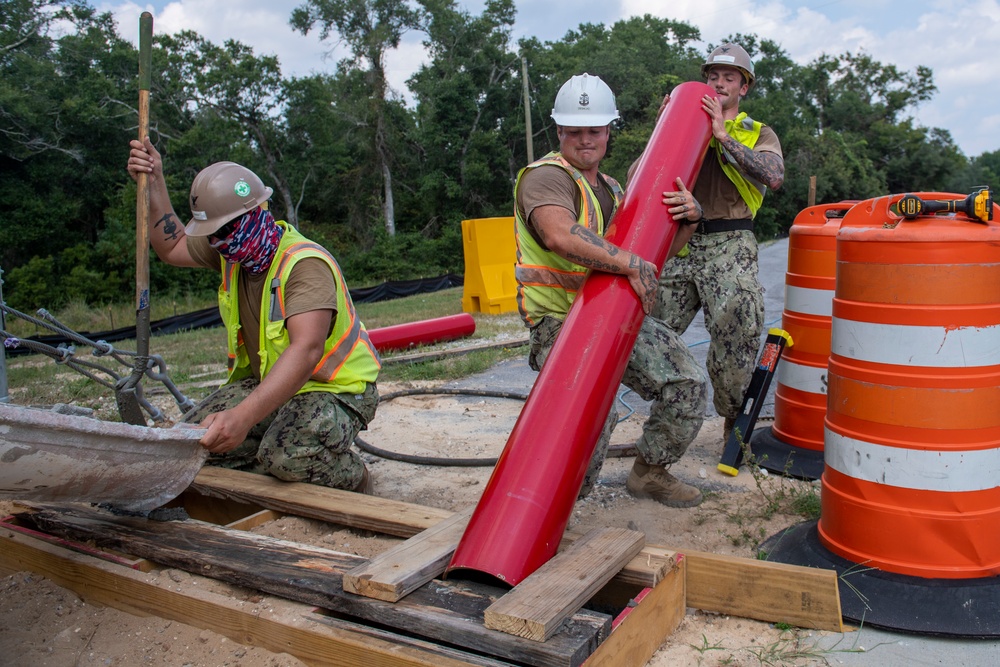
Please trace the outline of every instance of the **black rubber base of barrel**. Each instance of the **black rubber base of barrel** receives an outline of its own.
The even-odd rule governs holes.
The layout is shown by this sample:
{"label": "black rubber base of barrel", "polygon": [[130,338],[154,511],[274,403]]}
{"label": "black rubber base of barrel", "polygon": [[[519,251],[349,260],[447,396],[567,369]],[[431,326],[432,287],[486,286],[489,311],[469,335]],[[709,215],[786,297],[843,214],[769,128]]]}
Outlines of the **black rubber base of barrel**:
{"label": "black rubber base of barrel", "polygon": [[820,451],[796,448],[773,435],[772,428],[768,427],[754,432],[750,441],[751,450],[758,462],[759,466],[771,472],[804,480],[815,480],[821,478],[824,467],[824,453]]}
{"label": "black rubber base of barrel", "polygon": [[761,556],[770,561],[836,570],[840,578],[838,583],[843,617],[856,623],[884,629],[915,634],[970,638],[1000,638],[1000,576],[972,579],[929,579],[901,575],[867,568],[842,558],[826,549],[819,541],[816,521],[810,521],[790,528],[767,539],[759,548]]}

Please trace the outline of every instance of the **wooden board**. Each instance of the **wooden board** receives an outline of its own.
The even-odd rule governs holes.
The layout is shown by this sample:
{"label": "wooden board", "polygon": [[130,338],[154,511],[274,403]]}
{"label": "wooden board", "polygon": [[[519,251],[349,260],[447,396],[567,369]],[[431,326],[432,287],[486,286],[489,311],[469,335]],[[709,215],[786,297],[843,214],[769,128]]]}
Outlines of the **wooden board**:
{"label": "wooden board", "polygon": [[[796,626],[840,632],[843,626],[839,603],[838,581],[833,571],[686,550],[688,576],[687,589],[688,605],[700,609],[772,622],[786,622]],[[365,497],[365,503],[358,503],[356,494],[313,486],[282,482],[265,476],[216,468],[204,468],[191,486],[196,492],[221,497],[236,497],[270,509],[408,538],[453,514],[448,511],[384,499]],[[678,550],[665,546],[648,546],[615,577],[616,582],[652,587],[672,568]],[[764,583],[749,588],[745,582],[761,580],[778,582],[781,594],[774,595]],[[282,487],[306,486],[312,491],[299,495]],[[385,520],[379,515],[386,512]]]}
{"label": "wooden board", "polygon": [[285,482],[269,476],[236,471],[207,465],[199,472],[190,488],[203,496],[232,499],[277,511],[329,522],[353,528],[409,538],[451,516],[453,512],[371,496],[363,496],[363,502],[359,502],[360,496],[352,492],[296,482]]}
{"label": "wooden board", "polygon": [[836,571],[776,563],[701,552],[687,552],[687,605],[700,609],[771,622],[785,623],[799,627],[836,632],[844,632]]}
{"label": "wooden board", "polygon": [[645,535],[640,532],[617,528],[604,528],[591,531],[544,564],[486,610],[484,616],[486,627],[541,642],[552,636],[562,624],[599,590],[612,579],[617,572],[641,550],[645,542]]}
{"label": "wooden board", "polygon": [[108,606],[139,616],[154,616],[217,632],[241,644],[262,647],[277,653],[287,653],[312,666],[327,667],[500,667],[511,663],[485,658],[426,642],[415,642],[386,632],[378,636],[364,626],[332,618],[324,626],[307,619],[313,615],[314,606],[268,597],[266,604],[272,613],[265,614],[241,601],[195,588],[185,591],[172,589],[169,578],[152,576],[0,528],[0,574],[6,575],[22,571],[33,572],[77,593],[86,603]]}
{"label": "wooden board", "polygon": [[685,597],[685,560],[682,556],[663,580],[653,588],[645,589],[637,599],[637,604],[629,607],[616,619],[611,635],[585,663],[585,667],[641,667],[647,663],[666,638],[672,635],[683,620],[686,612]]}
{"label": "wooden board", "polygon": [[[194,494],[236,500],[274,510],[355,528],[409,538],[452,516],[454,512],[366,495],[360,503],[358,494],[307,484],[283,482],[267,476],[207,466],[199,473],[191,487]],[[616,576],[616,580],[642,587],[653,587],[672,568],[676,560],[676,553],[664,547],[653,547],[645,549]],[[568,532],[564,547],[580,535]]]}
{"label": "wooden board", "polygon": [[365,562],[361,557],[191,521],[158,522],[136,517],[122,517],[80,505],[59,507],[47,505],[19,518],[33,522],[50,534],[125,551],[173,567],[331,610],[403,632],[492,655],[502,659],[542,666],[579,665],[592,653],[610,630],[610,616],[581,610],[545,644],[487,630],[482,624],[484,611],[503,591],[472,582],[438,582],[423,586],[395,604],[345,593],[341,584],[344,572]]}
{"label": "wooden board", "polygon": [[471,508],[457,513],[361,565],[346,572],[343,578],[344,591],[390,602],[394,602],[428,582],[443,574],[462,536],[475,508]]}

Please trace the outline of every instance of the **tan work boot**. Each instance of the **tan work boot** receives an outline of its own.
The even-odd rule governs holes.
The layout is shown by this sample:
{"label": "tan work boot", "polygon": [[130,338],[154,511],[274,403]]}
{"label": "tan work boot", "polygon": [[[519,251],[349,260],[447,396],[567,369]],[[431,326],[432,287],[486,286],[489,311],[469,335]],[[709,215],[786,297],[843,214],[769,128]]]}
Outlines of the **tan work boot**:
{"label": "tan work boot", "polygon": [[684,483],[674,477],[661,465],[651,465],[645,462],[642,456],[638,454],[626,483],[626,489],[635,498],[650,498],[669,507],[680,508],[694,507],[701,503],[703,499],[702,493],[698,488]]}

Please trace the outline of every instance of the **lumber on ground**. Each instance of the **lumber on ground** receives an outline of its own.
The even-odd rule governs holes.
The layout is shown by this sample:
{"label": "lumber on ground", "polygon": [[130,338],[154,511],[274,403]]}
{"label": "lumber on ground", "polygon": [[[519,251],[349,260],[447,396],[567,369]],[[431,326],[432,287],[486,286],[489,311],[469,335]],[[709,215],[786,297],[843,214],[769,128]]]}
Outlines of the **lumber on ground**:
{"label": "lumber on ground", "polygon": [[473,507],[459,512],[344,574],[343,585],[345,591],[390,602],[395,602],[424,584],[443,574],[472,514]]}
{"label": "lumber on ground", "polygon": [[[686,550],[688,605],[708,611],[835,632],[843,632],[836,573],[832,571]],[[286,483],[266,476],[206,466],[197,476],[191,487],[194,492],[215,497],[235,499],[267,508],[347,526],[405,537],[410,537],[452,515],[449,511],[367,496],[364,503],[358,503],[356,494],[304,484]],[[672,567],[676,552],[669,547],[648,546],[615,577],[616,582],[652,587]]]}
{"label": "lumber on ground", "polygon": [[641,532],[618,528],[604,528],[591,531],[549,560],[486,610],[484,616],[486,627],[541,642],[551,637],[568,617],[578,610],[596,593],[613,578],[616,573],[642,549],[646,536]]}
{"label": "lumber on ground", "polygon": [[[283,482],[271,477],[216,467],[204,467],[189,489],[194,493],[215,498],[222,498],[358,529],[372,531],[400,537],[409,538],[452,516],[454,512],[389,499],[367,496],[359,503],[357,493],[295,482]],[[654,587],[676,563],[676,553],[664,547],[647,547],[615,576],[616,581],[643,587]]]}
{"label": "lumber on ground", "polygon": [[120,516],[81,505],[65,506],[39,505],[32,514],[18,515],[19,520],[36,524],[41,530],[58,536],[121,550],[162,564],[330,610],[418,636],[485,653],[509,661],[549,667],[583,664],[609,632],[611,619],[606,615],[584,610],[577,613],[547,642],[541,643],[488,630],[482,625],[485,610],[502,590],[470,582],[438,582],[420,588],[398,602],[391,603],[344,593],[341,583],[344,572],[366,561],[361,557],[229,529],[192,520],[161,522],[138,517]]}
{"label": "lumber on ground", "polygon": [[314,606],[277,598],[267,598],[266,604],[273,613],[261,614],[258,609],[226,596],[192,588],[185,591],[174,590],[170,580],[134,570],[11,531],[0,528],[0,574],[7,575],[22,571],[33,572],[75,592],[88,603],[111,607],[140,616],[154,616],[217,632],[239,643],[292,655],[308,665],[319,667],[356,667],[360,665],[375,667],[512,667],[509,663],[371,628],[345,620],[328,618],[321,624],[314,622]]}

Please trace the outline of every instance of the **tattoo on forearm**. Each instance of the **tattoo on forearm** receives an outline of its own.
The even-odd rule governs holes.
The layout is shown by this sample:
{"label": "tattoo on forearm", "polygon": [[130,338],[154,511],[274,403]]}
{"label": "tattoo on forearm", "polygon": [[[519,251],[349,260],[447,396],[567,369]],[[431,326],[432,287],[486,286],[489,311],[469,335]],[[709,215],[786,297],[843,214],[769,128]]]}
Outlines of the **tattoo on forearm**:
{"label": "tattoo on forearm", "polygon": [[640,271],[640,280],[646,289],[655,292],[658,284],[657,278],[652,264],[647,262],[643,262]]}
{"label": "tattoo on forearm", "polygon": [[164,238],[167,240],[173,240],[178,238],[179,227],[172,213],[167,213],[154,223],[154,228],[158,227],[162,223]]}
{"label": "tattoo on forearm", "polygon": [[730,135],[722,143],[746,174],[758,181],[772,187],[776,183],[783,181],[784,169],[783,161],[777,154],[764,152],[757,152],[742,144]]}
{"label": "tattoo on forearm", "polygon": [[578,224],[573,226],[570,233],[579,237],[591,245],[598,247],[604,250],[611,256],[615,256],[619,252],[619,248],[611,244],[584,226]]}
{"label": "tattoo on forearm", "polygon": [[588,268],[601,271],[618,274],[623,272],[613,264],[592,259],[571,253],[567,253],[566,258],[575,263]]}

